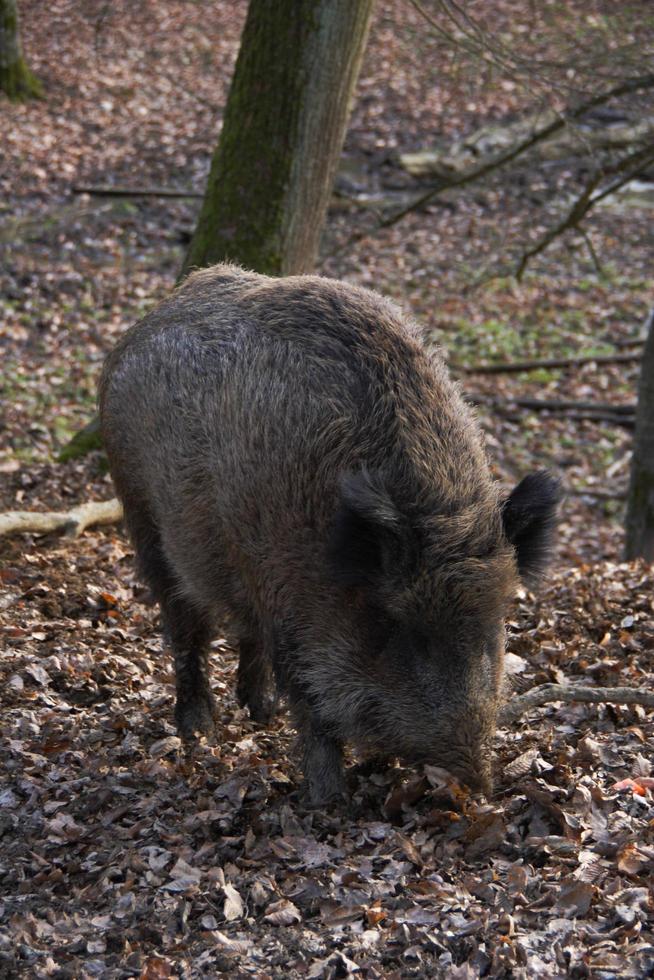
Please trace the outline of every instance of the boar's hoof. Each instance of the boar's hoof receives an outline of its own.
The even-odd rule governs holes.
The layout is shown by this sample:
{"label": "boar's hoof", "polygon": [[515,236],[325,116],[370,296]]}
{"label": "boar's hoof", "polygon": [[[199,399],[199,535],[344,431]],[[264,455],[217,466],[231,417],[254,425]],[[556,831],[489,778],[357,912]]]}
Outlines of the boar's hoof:
{"label": "boar's hoof", "polygon": [[305,806],[310,809],[323,808],[334,806],[342,808],[351,802],[342,777],[339,783],[331,786],[317,784],[313,781],[305,780],[302,788],[301,795]]}
{"label": "boar's hoof", "polygon": [[300,802],[304,810],[311,811],[318,811],[323,812],[329,810],[337,811],[340,816],[354,818],[357,812],[348,793],[344,792],[337,794],[333,794],[325,799],[317,799],[312,796],[311,792],[307,790],[303,790],[300,795]]}
{"label": "boar's hoof", "polygon": [[273,720],[278,708],[278,698],[275,690],[265,686],[247,687],[240,679],[237,688],[237,698],[240,706],[248,708],[251,719],[257,723],[267,725]]}
{"label": "boar's hoof", "polygon": [[182,738],[191,738],[195,735],[209,735],[214,734],[217,717],[217,709],[214,697],[210,692],[204,692],[191,700],[178,701],[175,710],[175,718],[178,731]]}
{"label": "boar's hoof", "polygon": [[343,771],[341,750],[339,745],[332,739],[313,735],[308,737],[304,749],[305,792],[312,806],[321,806],[348,798]]}
{"label": "boar's hoof", "polygon": [[276,695],[271,693],[267,693],[258,698],[250,697],[240,706],[247,706],[249,710],[250,716],[253,721],[262,725],[269,725],[277,712],[278,706],[278,699]]}

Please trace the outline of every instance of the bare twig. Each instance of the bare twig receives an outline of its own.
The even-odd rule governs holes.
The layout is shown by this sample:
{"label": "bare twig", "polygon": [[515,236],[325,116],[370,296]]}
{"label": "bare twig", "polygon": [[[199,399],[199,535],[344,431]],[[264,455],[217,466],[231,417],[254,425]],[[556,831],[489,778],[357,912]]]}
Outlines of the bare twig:
{"label": "bare twig", "polygon": [[446,189],[460,187],[479,179],[492,171],[510,162],[564,127],[569,120],[578,119],[594,108],[616,97],[643,89],[654,87],[654,73],[638,78],[627,80],[602,93],[600,93],[559,115],[503,153],[498,154],[479,166],[467,172],[448,179],[381,223],[380,227],[390,227],[402,219],[406,214],[427,204],[434,197]]}
{"label": "bare twig", "polygon": [[[580,195],[573,203],[565,216],[551,228],[532,246],[522,254],[515,271],[516,280],[520,281],[530,260],[542,252],[565,231],[577,228],[588,212],[601,201],[634,178],[643,167],[654,160],[654,146],[648,145],[625,157],[609,169],[605,168],[593,175]],[[596,188],[609,175],[617,175],[605,188],[595,193]],[[597,269],[597,258],[594,254],[594,263]],[[586,243],[590,244],[587,234]]]}
{"label": "bare twig", "polygon": [[587,230],[580,226],[578,229],[587,246],[597,276],[601,279],[606,278],[606,273],[591,239],[590,235]]}
{"label": "bare twig", "polygon": [[[496,64],[502,69],[501,57],[514,73],[531,81],[536,76],[542,76],[542,80],[551,89],[554,83],[553,72],[569,72],[570,62],[536,57],[532,51],[527,57],[521,56],[517,46],[510,47],[502,41],[498,35],[490,31],[471,16],[466,8],[455,0],[435,0],[435,4],[462,34],[468,45],[455,35],[444,30],[422,8],[421,13],[441,36],[448,39],[451,44],[459,45],[474,55],[481,56],[482,52],[487,52],[491,58],[497,58]],[[590,48],[590,57],[583,58],[577,57],[575,61],[575,76],[580,73],[590,75],[595,81],[603,77],[602,70],[606,68],[605,47],[595,54]],[[576,39],[576,48],[578,55],[586,50],[579,35]],[[621,54],[629,52],[635,45],[621,45]],[[559,79],[559,88],[566,84],[564,79]],[[409,0],[416,9],[420,9],[418,4]],[[619,51],[614,50],[612,54],[616,55]],[[634,61],[631,57],[628,64]]]}
{"label": "bare twig", "polygon": [[[448,17],[460,32],[459,36],[453,34],[441,26],[438,22],[423,6],[418,0],[407,0],[411,5],[429,24],[436,35],[451,47],[460,47],[473,57],[480,58],[489,65],[499,67],[507,76],[517,80],[519,76],[515,62],[506,56],[506,52],[487,43],[485,38],[476,37],[471,33],[466,31],[458,21],[446,10]],[[524,70],[520,74],[525,75]],[[522,81],[526,82],[523,76]]]}
{"label": "bare twig", "polygon": [[347,238],[345,242],[331,253],[328,257],[336,256],[381,230],[395,225],[410,213],[419,210],[428,205],[439,195],[450,189],[457,189],[480,179],[489,173],[504,166],[563,128],[570,122],[581,118],[592,110],[616,97],[654,87],[654,73],[623,80],[616,85],[554,116],[544,125],[507,150],[492,157],[484,163],[463,173],[442,179],[425,193],[419,195],[410,203],[379,223],[372,229],[357,232]]}
{"label": "bare twig", "polygon": [[538,359],[516,362],[480,364],[469,366],[451,364],[452,369],[468,374],[490,374],[517,373],[541,368],[548,369],[582,366],[588,364],[608,364],[635,363],[640,361],[643,356],[640,352],[606,355],[587,355],[575,357],[569,357]]}
{"label": "bare twig", "polygon": [[550,683],[537,686],[521,695],[514,697],[504,705],[499,714],[498,723],[501,726],[511,725],[530,708],[537,707],[554,702],[572,703],[576,702],[637,705],[654,708],[654,692],[626,687],[597,688],[584,686],[564,685]]}
{"label": "bare twig", "polygon": [[108,501],[87,503],[79,505],[66,512],[8,512],[0,514],[0,536],[13,533],[30,532],[41,534],[62,529],[68,536],[77,537],[90,525],[116,523],[122,519],[123,512],[120,502],[115,498]]}

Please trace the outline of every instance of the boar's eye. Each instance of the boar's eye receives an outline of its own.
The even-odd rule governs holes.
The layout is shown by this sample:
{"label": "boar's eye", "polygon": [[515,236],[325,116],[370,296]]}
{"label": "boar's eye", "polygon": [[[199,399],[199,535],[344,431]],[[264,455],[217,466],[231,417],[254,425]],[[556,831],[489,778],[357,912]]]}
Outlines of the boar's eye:
{"label": "boar's eye", "polygon": [[556,524],[557,508],[562,496],[560,482],[543,470],[524,478],[514,489],[502,506],[502,516],[506,536],[515,548],[519,573],[523,581],[528,584],[533,583],[544,569],[549,559],[554,531]]}

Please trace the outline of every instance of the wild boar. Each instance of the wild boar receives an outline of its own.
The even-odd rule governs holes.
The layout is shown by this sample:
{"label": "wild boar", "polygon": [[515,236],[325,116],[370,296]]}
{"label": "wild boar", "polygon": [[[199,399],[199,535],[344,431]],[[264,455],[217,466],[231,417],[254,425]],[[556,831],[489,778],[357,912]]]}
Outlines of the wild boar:
{"label": "wild boar", "polygon": [[505,500],[492,479],[478,424],[448,374],[442,357],[424,347],[416,327],[395,305],[373,292],[324,278],[305,276],[273,279],[224,264],[193,273],[171,296],[127,332],[107,359],[100,385],[102,430],[110,467],[142,573],[158,600],[176,668],[176,723],[183,737],[212,730],[215,708],[208,670],[208,644],[219,626],[239,645],[238,697],[257,721],[269,719],[276,688],[287,698],[299,736],[310,799],[317,803],[343,793],[342,745],[348,741],[361,749],[444,765],[476,789],[490,789],[493,738],[503,669],[505,611],[520,578],[531,582],[547,560],[559,495],[558,482],[543,471],[526,477]]}

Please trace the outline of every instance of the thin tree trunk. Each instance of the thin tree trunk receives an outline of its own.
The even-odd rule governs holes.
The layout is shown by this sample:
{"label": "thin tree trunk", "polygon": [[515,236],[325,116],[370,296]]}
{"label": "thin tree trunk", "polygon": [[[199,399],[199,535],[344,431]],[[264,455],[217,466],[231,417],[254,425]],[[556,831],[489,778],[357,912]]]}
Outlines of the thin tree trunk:
{"label": "thin tree trunk", "polygon": [[648,320],[649,331],[643,354],[637,404],[635,433],[626,519],[626,538],[625,555],[627,559],[642,557],[649,561],[654,561],[654,309]]}
{"label": "thin tree trunk", "polygon": [[373,0],[251,0],[225,113],[222,134],[212,162],[205,198],[182,271],[227,259],[266,274],[281,275],[312,271],[318,252],[320,234],[344,137],[352,95],[360,67],[368,31]]}
{"label": "thin tree trunk", "polygon": [[14,102],[42,96],[42,85],[28,67],[23,57],[20,39],[16,0],[0,0],[0,89]]}

